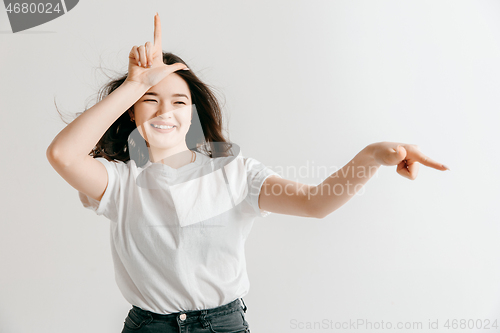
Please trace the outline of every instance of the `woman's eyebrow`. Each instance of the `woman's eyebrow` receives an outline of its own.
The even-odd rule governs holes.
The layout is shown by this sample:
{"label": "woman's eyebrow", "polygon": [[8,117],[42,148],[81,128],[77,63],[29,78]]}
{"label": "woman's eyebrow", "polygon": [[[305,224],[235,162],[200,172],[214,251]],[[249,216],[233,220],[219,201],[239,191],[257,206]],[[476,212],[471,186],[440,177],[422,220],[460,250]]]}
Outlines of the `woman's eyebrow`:
{"label": "woman's eyebrow", "polygon": [[188,96],[184,94],[175,93],[177,94],[172,94],[173,97],[186,97],[184,98],[188,99]]}
{"label": "woman's eyebrow", "polygon": [[[186,97],[184,98],[189,99],[187,95],[178,93],[170,95],[173,97]],[[155,92],[146,92],[144,95],[144,96],[149,95],[157,96],[159,95]]]}

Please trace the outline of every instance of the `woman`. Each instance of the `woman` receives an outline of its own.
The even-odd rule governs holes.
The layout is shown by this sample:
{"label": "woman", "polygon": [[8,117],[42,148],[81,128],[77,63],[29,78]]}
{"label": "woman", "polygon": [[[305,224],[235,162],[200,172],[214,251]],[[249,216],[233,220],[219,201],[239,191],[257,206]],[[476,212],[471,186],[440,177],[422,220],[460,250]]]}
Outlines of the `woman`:
{"label": "woman", "polygon": [[99,103],[87,110],[60,132],[47,149],[47,157],[54,169],[77,190],[83,206],[110,219],[112,250],[116,280],[121,292],[132,307],[125,319],[123,332],[250,332],[248,323],[245,319],[246,307],[242,299],[249,291],[244,252],[244,244],[255,218],[267,216],[270,212],[306,217],[323,218],[347,202],[381,165],[398,165],[397,173],[414,180],[418,172],[418,162],[442,171],[448,168],[423,155],[415,145],[381,142],[368,145],[343,168],[316,186],[306,185],[285,179],[255,159],[243,156],[236,145],[226,141],[222,133],[222,118],[218,102],[208,87],[197,78],[180,58],[162,51],[160,19],[155,14],[154,43],[132,48],[129,57],[128,74],[106,85]]}

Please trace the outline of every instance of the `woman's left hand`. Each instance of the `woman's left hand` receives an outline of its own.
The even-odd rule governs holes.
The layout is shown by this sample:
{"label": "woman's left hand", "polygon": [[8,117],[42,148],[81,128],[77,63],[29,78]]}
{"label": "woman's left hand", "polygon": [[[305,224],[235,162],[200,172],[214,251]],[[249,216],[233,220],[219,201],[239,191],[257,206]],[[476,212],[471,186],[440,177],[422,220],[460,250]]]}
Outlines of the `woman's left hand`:
{"label": "woman's left hand", "polygon": [[413,181],[417,176],[419,168],[419,163],[442,171],[449,170],[449,168],[444,165],[433,160],[421,153],[420,149],[418,145],[389,142],[379,142],[371,145],[372,149],[373,157],[377,163],[388,166],[393,165],[397,165],[397,173]]}

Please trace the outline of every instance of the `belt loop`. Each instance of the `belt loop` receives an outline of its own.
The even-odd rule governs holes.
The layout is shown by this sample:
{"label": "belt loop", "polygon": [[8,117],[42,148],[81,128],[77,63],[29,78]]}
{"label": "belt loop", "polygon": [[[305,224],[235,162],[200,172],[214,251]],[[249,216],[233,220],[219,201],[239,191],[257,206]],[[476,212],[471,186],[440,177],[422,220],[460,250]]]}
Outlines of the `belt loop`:
{"label": "belt loop", "polygon": [[244,303],[243,298],[240,298],[241,302],[242,301],[244,307],[243,310],[245,314],[247,309],[245,302]]}
{"label": "belt loop", "polygon": [[207,313],[207,310],[205,309],[203,310],[201,310],[200,321],[202,325],[203,328],[207,328],[209,325],[209,324],[205,317]]}

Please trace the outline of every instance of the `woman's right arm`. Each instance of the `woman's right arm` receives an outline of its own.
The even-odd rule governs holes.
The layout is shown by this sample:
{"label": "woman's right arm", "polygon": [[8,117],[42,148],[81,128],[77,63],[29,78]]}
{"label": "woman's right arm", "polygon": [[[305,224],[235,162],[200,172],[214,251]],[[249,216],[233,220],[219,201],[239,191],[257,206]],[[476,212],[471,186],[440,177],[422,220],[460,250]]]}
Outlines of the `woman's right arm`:
{"label": "woman's right arm", "polygon": [[126,81],[98,103],[84,112],[78,117],[64,128],[54,139],[47,150],[47,156],[49,160],[53,160],[66,165],[73,165],[82,162],[82,157],[87,156],[111,125],[127,110],[148,91],[150,87],[134,82]]}
{"label": "woman's right arm", "polygon": [[107,172],[103,164],[93,158],[89,153],[112,124],[127,110],[149,90],[150,86],[131,81],[126,81],[93,107],[87,110],[69,124],[57,135],[49,146],[46,153],[48,160],[53,167],[71,186],[80,191],[99,201],[104,193],[108,183]]}

